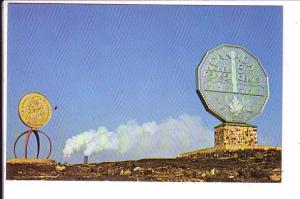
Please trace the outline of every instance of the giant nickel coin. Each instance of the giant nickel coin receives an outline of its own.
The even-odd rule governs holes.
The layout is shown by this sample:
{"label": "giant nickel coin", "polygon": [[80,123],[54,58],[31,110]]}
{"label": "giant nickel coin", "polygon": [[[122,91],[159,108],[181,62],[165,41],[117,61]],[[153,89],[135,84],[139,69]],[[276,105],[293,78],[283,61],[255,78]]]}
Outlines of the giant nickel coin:
{"label": "giant nickel coin", "polygon": [[48,123],[51,117],[51,106],[47,98],[41,94],[40,93],[32,92],[33,93],[29,93],[22,97],[22,98],[19,103],[19,114],[20,118],[24,124],[31,128],[36,129],[37,129],[43,126]]}
{"label": "giant nickel coin", "polygon": [[222,121],[227,122],[246,123],[247,121],[261,113],[269,97],[269,84],[267,74],[259,60],[255,56],[245,49],[243,47],[231,45],[222,45],[207,52],[201,62],[198,66],[196,72],[196,90],[206,110]]}

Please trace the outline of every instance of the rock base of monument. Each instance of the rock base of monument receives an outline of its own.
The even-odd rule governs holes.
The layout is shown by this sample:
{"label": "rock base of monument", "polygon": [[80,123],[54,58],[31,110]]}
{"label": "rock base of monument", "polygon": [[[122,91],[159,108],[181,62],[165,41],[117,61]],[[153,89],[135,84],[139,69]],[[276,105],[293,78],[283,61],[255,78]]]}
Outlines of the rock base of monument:
{"label": "rock base of monument", "polygon": [[240,147],[238,146],[253,146],[257,145],[257,126],[247,124],[233,123],[223,123],[217,126],[216,126],[214,131],[215,135],[214,139],[216,148],[217,147],[228,146]]}
{"label": "rock base of monument", "polygon": [[12,164],[47,164],[52,165],[50,164],[55,164],[55,161],[50,159],[45,159],[29,158],[14,158],[7,160],[7,163]]}
{"label": "rock base of monument", "polygon": [[228,151],[228,152],[239,151],[271,151],[269,150],[276,151],[280,151],[281,153],[281,147],[269,146],[258,146],[260,145],[252,146],[245,146],[225,145],[227,146],[222,146],[206,148],[180,154],[180,157],[187,157],[192,156],[198,154],[206,154]]}

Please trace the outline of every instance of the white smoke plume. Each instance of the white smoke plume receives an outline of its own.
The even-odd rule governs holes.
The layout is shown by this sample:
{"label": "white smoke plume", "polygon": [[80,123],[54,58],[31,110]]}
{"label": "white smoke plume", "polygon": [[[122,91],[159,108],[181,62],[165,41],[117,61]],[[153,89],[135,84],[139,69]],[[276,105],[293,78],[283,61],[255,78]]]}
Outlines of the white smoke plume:
{"label": "white smoke plume", "polygon": [[181,153],[213,145],[213,134],[202,122],[201,118],[197,116],[191,116],[184,114],[176,118],[168,118],[160,123],[154,122],[148,122],[141,124],[134,120],[129,121],[125,124],[121,125],[113,131],[110,131],[106,128],[102,126],[95,130],[89,130],[67,139],[63,152],[65,158],[68,158],[74,154],[79,152],[89,156],[93,154],[108,152],[110,153],[111,159],[119,160],[124,159],[133,159],[157,157],[173,157],[178,155]]}

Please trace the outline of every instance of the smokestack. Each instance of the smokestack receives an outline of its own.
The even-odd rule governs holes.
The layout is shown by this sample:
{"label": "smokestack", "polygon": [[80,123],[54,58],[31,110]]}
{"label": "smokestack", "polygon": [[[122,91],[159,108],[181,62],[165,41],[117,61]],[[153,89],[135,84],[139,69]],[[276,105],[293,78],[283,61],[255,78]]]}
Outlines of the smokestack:
{"label": "smokestack", "polygon": [[88,156],[84,156],[84,164],[88,164]]}

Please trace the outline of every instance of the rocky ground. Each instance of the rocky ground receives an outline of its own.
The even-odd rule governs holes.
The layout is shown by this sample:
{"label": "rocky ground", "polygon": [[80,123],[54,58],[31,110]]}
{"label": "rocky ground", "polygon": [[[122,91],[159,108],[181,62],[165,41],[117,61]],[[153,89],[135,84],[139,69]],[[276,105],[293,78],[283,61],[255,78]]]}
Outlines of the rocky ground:
{"label": "rocky ground", "polygon": [[281,150],[271,149],[267,150],[259,149],[254,150],[244,150],[230,151],[226,150],[209,153],[205,153],[193,154],[185,157],[181,157],[170,159],[145,159],[134,161],[108,162],[83,164],[74,164],[72,165],[53,162],[42,163],[34,163],[18,161],[9,161],[6,163],[7,179],[12,180],[91,180],[128,181],[171,181],[214,182],[281,182]]}

